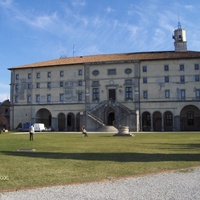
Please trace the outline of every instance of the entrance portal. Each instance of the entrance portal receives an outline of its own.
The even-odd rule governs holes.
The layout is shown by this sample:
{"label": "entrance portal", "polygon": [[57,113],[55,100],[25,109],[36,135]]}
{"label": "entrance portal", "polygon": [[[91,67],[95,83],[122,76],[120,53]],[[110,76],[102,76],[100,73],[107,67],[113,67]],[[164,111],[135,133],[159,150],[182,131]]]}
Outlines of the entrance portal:
{"label": "entrance portal", "polygon": [[108,114],[107,124],[111,126],[113,126],[113,123],[115,119],[115,114],[116,113],[112,112]]}
{"label": "entrance portal", "polygon": [[109,89],[109,100],[116,100],[116,90],[114,89]]}

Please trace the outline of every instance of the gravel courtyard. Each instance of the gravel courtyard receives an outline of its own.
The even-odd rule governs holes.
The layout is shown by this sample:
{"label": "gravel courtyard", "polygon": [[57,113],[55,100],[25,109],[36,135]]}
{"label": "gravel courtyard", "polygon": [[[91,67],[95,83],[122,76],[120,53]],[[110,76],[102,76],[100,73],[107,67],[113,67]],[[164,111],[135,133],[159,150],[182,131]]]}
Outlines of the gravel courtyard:
{"label": "gravel courtyard", "polygon": [[0,193],[0,200],[40,200],[38,199],[47,200],[113,200],[178,200],[200,200],[200,168],[190,168],[192,169],[160,173],[136,177],[125,178],[121,179],[112,179],[105,181],[90,183],[81,184],[77,184],[62,186],[57,186],[42,188],[25,190],[21,190],[13,192],[4,192]]}

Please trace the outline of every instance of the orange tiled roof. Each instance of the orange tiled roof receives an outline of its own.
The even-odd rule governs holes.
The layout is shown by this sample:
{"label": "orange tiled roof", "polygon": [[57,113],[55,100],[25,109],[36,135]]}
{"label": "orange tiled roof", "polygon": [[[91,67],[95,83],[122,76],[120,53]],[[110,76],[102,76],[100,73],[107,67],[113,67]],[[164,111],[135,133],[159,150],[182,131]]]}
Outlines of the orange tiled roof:
{"label": "orange tiled roof", "polygon": [[200,58],[200,52],[192,51],[177,52],[173,51],[163,51],[161,52],[145,52],[131,53],[111,54],[105,54],[86,56],[79,56],[66,58],[62,58],[51,60],[24,65],[11,68],[9,68],[9,70],[25,68],[46,67],[52,66],[71,65],[89,63],[104,62],[125,61],[132,61],[136,60],[136,61],[157,60],[180,59],[185,59]]}

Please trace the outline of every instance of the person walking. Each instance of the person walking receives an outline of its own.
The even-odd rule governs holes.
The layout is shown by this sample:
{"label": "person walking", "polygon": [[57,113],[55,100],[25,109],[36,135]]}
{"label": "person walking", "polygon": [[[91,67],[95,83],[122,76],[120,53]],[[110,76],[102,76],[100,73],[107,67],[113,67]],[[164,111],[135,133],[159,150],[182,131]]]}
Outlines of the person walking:
{"label": "person walking", "polygon": [[82,134],[85,136],[83,137],[88,137],[87,131],[86,130],[84,126],[82,128]]}
{"label": "person walking", "polygon": [[32,123],[29,129],[30,139],[30,141],[33,140],[33,135],[35,131],[34,128],[33,124]]}

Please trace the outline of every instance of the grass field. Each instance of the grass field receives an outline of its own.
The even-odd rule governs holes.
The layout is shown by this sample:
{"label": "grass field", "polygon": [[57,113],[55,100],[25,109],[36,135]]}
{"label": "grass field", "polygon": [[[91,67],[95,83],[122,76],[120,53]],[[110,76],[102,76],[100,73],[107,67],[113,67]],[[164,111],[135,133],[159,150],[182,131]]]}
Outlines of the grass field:
{"label": "grass field", "polygon": [[[135,134],[135,137],[113,137],[112,134],[89,134],[89,138],[85,138],[78,134],[52,133],[38,133],[34,135],[34,141],[29,141],[29,134],[16,134],[6,133],[0,134],[0,190],[15,189],[29,187],[54,185],[93,181],[112,178],[130,176],[158,172],[166,170],[179,169],[197,166],[200,166],[200,133],[190,133],[143,133]],[[21,152],[16,150],[26,148],[36,149],[36,152]]]}

